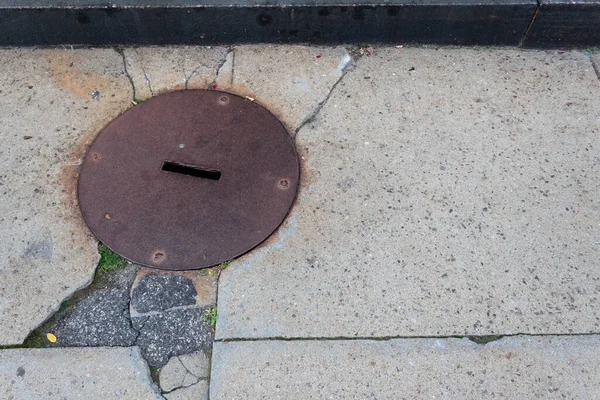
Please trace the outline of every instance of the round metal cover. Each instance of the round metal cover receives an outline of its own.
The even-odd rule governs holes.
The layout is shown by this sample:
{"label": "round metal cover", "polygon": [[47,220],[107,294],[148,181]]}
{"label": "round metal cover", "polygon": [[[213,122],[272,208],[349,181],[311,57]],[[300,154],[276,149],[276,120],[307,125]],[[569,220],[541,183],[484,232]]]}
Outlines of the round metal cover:
{"label": "round metal cover", "polygon": [[133,262],[157,268],[179,270],[209,267],[243,254],[263,241],[281,224],[295,198],[299,176],[298,160],[293,141],[282,124],[265,108],[247,99],[224,92],[204,90],[187,90],[160,95],[130,109],[115,119],[98,134],[83,162],[78,189],[80,206],[84,219],[98,239],[119,254]]}

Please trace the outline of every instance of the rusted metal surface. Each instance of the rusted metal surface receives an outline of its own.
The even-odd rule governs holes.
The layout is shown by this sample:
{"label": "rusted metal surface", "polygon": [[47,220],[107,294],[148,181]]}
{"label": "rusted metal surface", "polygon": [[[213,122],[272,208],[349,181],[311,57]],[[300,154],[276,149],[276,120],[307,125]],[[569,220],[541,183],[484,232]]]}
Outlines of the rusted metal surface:
{"label": "rusted metal surface", "polygon": [[82,165],[78,190],[80,206],[84,219],[98,239],[115,251],[133,262],[157,268],[179,270],[209,267],[243,254],[267,238],[282,222],[295,198],[299,176],[298,160],[293,141],[281,123],[262,106],[241,97],[218,91],[190,90],[160,95],[132,108],[114,120],[102,130],[93,143]]}

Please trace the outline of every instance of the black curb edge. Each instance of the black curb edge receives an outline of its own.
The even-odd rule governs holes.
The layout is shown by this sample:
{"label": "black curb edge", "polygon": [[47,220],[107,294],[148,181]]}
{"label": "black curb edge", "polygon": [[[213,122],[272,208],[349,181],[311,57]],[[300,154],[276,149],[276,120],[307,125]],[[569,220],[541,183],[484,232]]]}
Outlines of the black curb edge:
{"label": "black curb edge", "polygon": [[[54,6],[43,0],[8,0],[10,5],[0,5],[0,46],[89,45],[97,46],[194,44],[207,45],[241,43],[302,43],[325,44],[352,43],[385,43],[498,46],[503,45],[545,48],[585,47],[600,45],[600,0],[579,3],[565,2],[538,3],[534,0],[456,1],[427,0],[418,4],[411,0],[393,0],[382,5],[368,4],[297,3],[261,5],[224,5],[215,0],[215,4],[199,4],[189,0],[176,6],[169,0],[152,0],[152,6],[132,5],[88,5],[83,0],[70,0]],[[27,6],[12,4],[27,1]]]}

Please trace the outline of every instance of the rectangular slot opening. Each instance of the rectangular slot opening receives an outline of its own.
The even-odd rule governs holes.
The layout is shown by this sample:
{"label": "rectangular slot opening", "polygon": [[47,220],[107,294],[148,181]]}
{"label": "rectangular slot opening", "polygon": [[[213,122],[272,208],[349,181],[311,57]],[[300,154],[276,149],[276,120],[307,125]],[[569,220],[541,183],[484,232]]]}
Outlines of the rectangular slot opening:
{"label": "rectangular slot opening", "polygon": [[207,179],[218,181],[221,177],[221,171],[209,169],[203,167],[188,165],[186,164],[168,161],[163,161],[161,169],[163,171]]}

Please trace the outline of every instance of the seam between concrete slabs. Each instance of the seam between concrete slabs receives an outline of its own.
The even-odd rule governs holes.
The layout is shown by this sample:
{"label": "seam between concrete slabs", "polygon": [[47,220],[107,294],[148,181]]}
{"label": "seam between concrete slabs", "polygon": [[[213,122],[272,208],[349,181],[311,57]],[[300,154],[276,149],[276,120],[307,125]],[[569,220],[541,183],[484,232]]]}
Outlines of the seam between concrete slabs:
{"label": "seam between concrete slabs", "polygon": [[596,63],[593,58],[590,57],[590,62],[591,60],[592,67],[599,81],[600,81],[600,68]]}
{"label": "seam between concrete slabs", "polygon": [[[217,339],[213,343],[242,342],[280,341],[372,341],[385,341],[403,339],[411,340],[416,339],[468,339],[476,343],[478,339],[484,340],[489,338],[493,338],[487,342],[497,341],[505,338],[518,337],[591,337],[598,336],[600,339],[600,333],[551,333],[533,334],[527,333],[505,334],[475,335],[461,335],[439,336],[392,336],[370,337],[348,337],[344,336],[330,337],[275,337],[253,338],[239,338]],[[485,345],[484,342],[479,344]]]}

